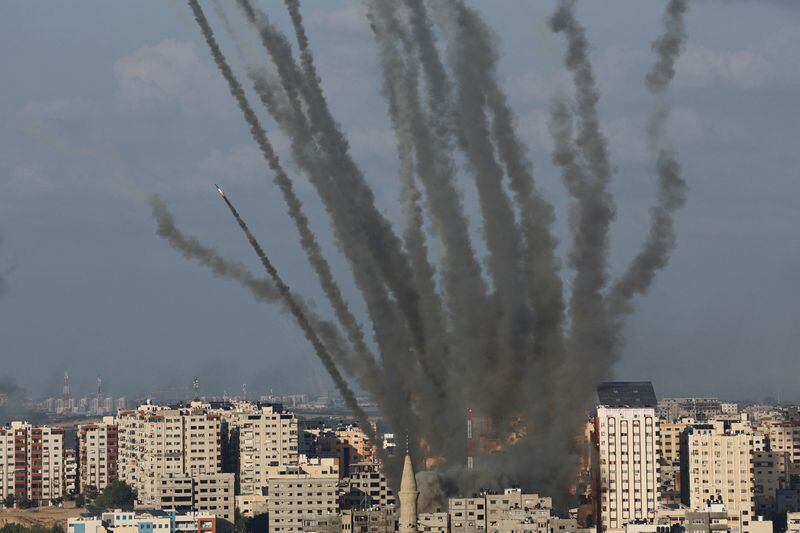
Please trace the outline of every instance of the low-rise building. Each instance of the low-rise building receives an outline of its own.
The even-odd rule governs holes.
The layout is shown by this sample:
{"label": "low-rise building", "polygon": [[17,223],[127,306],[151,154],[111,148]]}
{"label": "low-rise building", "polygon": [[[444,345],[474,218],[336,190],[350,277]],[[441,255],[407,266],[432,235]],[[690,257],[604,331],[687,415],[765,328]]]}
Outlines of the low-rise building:
{"label": "low-rise building", "polygon": [[67,533],[148,533],[152,532],[165,533],[217,533],[217,519],[214,515],[203,513],[178,513],[173,510],[163,511],[132,512],[117,510],[101,514],[99,517],[82,517],[69,519],[67,523]]}

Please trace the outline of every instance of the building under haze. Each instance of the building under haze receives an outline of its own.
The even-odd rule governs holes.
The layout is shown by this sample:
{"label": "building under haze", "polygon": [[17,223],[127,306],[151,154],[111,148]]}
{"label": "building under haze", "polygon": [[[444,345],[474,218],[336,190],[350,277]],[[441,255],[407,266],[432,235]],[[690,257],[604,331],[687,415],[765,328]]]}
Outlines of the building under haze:
{"label": "building under haze", "polygon": [[603,384],[598,389],[598,398],[601,404],[597,407],[595,436],[598,453],[598,480],[599,496],[596,501],[598,521],[603,531],[622,531],[628,523],[639,521],[654,521],[659,504],[658,421],[655,412],[656,400],[652,385],[648,382],[620,382]]}
{"label": "building under haze", "polygon": [[117,420],[119,428],[119,477],[137,490],[139,501],[146,505],[156,505],[158,496],[159,482],[169,476],[193,476],[201,474],[214,474],[222,472],[222,423],[220,415],[209,412],[200,402],[193,402],[189,407],[169,408],[151,405],[142,406],[139,410],[120,413]]}
{"label": "building under haze", "polygon": [[64,431],[60,428],[33,425],[23,422],[12,422],[9,426],[0,427],[0,499],[12,496],[29,500],[38,505],[45,504],[64,495],[65,491],[64,466]]}
{"label": "building under haze", "polygon": [[726,421],[715,421],[711,423],[692,426],[685,431],[682,455],[682,500],[693,512],[706,509],[710,501],[718,501],[725,507],[732,529],[748,532],[754,519],[754,488],[752,430],[747,422],[733,423]]}
{"label": "building under haze", "polygon": [[78,426],[77,436],[79,455],[79,492],[84,492],[89,485],[101,490],[118,478],[118,451],[119,447],[118,428],[113,417],[106,417],[99,423],[82,424]]}

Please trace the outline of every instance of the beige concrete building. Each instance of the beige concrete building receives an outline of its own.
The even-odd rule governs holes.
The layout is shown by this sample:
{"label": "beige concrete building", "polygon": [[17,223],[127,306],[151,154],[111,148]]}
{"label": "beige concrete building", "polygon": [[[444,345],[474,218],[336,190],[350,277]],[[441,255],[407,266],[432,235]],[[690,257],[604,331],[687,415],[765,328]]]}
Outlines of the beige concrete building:
{"label": "beige concrete building", "polygon": [[118,415],[117,422],[119,429],[119,478],[137,489],[139,501],[145,505],[156,503],[160,480],[169,476],[195,476],[201,474],[215,474],[221,472],[222,463],[221,444],[222,425],[220,415],[209,412],[200,402],[193,402],[190,407],[173,409],[149,405],[143,406],[138,410],[123,412]]}
{"label": "beige concrete building", "polygon": [[524,493],[520,489],[507,489],[501,494],[486,493],[476,497],[462,498],[449,498],[448,508],[451,531],[463,533],[479,531],[494,533],[509,533],[513,531],[530,531],[546,533],[553,527],[565,532],[573,523],[577,528],[577,522],[552,522],[551,510],[553,501],[548,497],[542,497],[535,493]]}
{"label": "beige concrete building", "polygon": [[680,490],[681,485],[680,474],[680,460],[681,438],[686,428],[694,424],[695,420],[691,418],[685,417],[674,421],[659,419],[659,430],[660,444],[658,448],[659,464],[659,485],[660,503],[664,505],[672,505],[680,503],[681,499]]}
{"label": "beige concrete building", "polygon": [[767,434],[769,450],[775,452],[780,452],[789,454],[789,459],[792,464],[796,466],[800,466],[800,425],[794,422],[787,422],[778,422],[767,426]]}
{"label": "beige concrete building", "polygon": [[268,494],[269,524],[269,532],[280,533],[298,533],[306,530],[303,521],[318,520],[323,517],[334,516],[338,514],[337,491],[338,473],[329,474],[325,476],[313,476],[300,470],[291,473],[287,472],[269,477]]}
{"label": "beige concrete building", "polygon": [[683,463],[683,482],[682,493],[683,501],[694,511],[706,509],[710,499],[720,502],[726,510],[732,530],[749,531],[748,527],[754,519],[754,479],[752,469],[753,452],[751,438],[753,433],[742,425],[718,421],[711,424],[697,425],[687,430]]}
{"label": "beige concrete building", "polygon": [[13,422],[8,426],[0,427],[0,500],[10,495],[24,497],[38,504],[44,504],[65,494],[64,457],[64,437],[62,429],[45,426],[34,426],[25,422]]}
{"label": "beige concrete building", "polygon": [[659,433],[658,421],[653,407],[614,407],[598,406],[596,419],[599,456],[599,524],[603,530],[622,531],[627,523],[638,520],[654,521],[660,498],[658,487],[659,473],[657,440]]}
{"label": "beige concrete building", "polygon": [[118,429],[113,417],[105,417],[101,423],[83,424],[78,426],[77,435],[79,455],[79,492],[84,492],[87,486],[92,486],[101,490],[118,478]]}
{"label": "beige concrete building", "polygon": [[269,473],[277,467],[298,464],[299,459],[298,448],[298,431],[296,415],[270,405],[258,407],[254,406],[247,408],[241,406],[233,412],[226,415],[235,445],[238,456],[239,494],[261,494],[268,485]]}
{"label": "beige concrete building", "polygon": [[350,508],[364,509],[373,507],[388,508],[394,508],[396,504],[395,497],[389,486],[388,481],[382,472],[379,464],[370,462],[351,464],[349,475],[342,480],[347,483],[347,493],[343,495],[343,506]]}
{"label": "beige concrete building", "polygon": [[450,533],[449,522],[449,512],[433,512],[431,513],[418,513],[418,531],[425,533]]}
{"label": "beige concrete building", "polygon": [[800,512],[787,512],[787,533],[800,533]]}
{"label": "beige concrete building", "polygon": [[65,494],[74,494],[78,492],[79,479],[78,472],[78,463],[76,450],[73,448],[64,449],[64,464],[63,468],[64,472],[64,490]]}
{"label": "beige concrete building", "polygon": [[777,495],[779,490],[789,487],[789,454],[784,452],[760,451],[753,451],[754,498],[755,510],[758,515],[770,515],[777,510]]}
{"label": "beige concrete building", "polygon": [[213,515],[224,521],[229,525],[233,525],[235,516],[235,496],[234,491],[235,477],[233,473],[199,473],[192,475],[168,475],[160,479],[157,488],[156,500],[153,506],[158,509],[174,509],[181,512],[193,511]]}

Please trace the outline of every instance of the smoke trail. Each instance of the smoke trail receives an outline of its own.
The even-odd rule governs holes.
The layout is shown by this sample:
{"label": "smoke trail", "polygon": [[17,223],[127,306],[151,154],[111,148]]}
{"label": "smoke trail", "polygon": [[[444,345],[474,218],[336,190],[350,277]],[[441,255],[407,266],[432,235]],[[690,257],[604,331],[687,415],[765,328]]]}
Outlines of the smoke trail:
{"label": "smoke trail", "polygon": [[[418,101],[418,63],[414,60],[403,61],[397,47],[410,45],[402,32],[398,32],[394,6],[387,2],[369,2],[368,14],[379,49],[379,55],[383,76],[383,91],[388,103],[390,117],[397,141],[400,164],[400,176],[406,212],[406,224],[405,239],[420,299],[422,316],[426,329],[427,348],[424,371],[431,374],[434,381],[439,384],[445,394],[441,397],[434,397],[435,406],[426,406],[427,411],[434,407],[433,414],[422,419],[425,444],[432,454],[442,454],[449,460],[458,460],[459,454],[453,452],[452,435],[461,433],[459,418],[450,415],[463,410],[463,402],[459,402],[464,391],[452,386],[457,383],[456,374],[449,372],[450,353],[442,303],[436,289],[435,272],[429,260],[423,224],[423,216],[419,201],[420,194],[415,182],[414,165],[415,133],[421,132],[428,137],[427,126],[422,126]],[[392,37],[399,36],[402,43]]]}
{"label": "smoke trail", "polygon": [[382,216],[375,206],[373,192],[366,183],[362,173],[350,156],[348,143],[340,127],[331,115],[327,101],[322,90],[299,9],[299,3],[295,0],[286,0],[298,44],[304,76],[305,98],[311,125],[332,166],[331,173],[344,194],[350,198],[352,210],[360,215],[355,219],[366,240],[367,245],[385,278],[387,284],[394,295],[412,334],[418,362],[424,366],[425,362],[421,355],[425,350],[425,333],[419,309],[419,296],[413,284],[413,276],[408,259],[402,251],[401,241],[395,234],[386,218]]}
{"label": "smoke trail", "polygon": [[[566,367],[579,375],[577,382],[590,391],[609,371],[610,361],[615,355],[616,343],[609,324],[604,298],[601,292],[607,281],[608,228],[614,217],[613,201],[607,190],[610,177],[606,140],[601,131],[596,107],[599,97],[588,55],[589,46],[584,29],[574,16],[574,0],[559,0],[558,6],[551,19],[551,27],[556,32],[563,32],[567,39],[566,67],[572,74],[576,92],[577,136],[573,145],[572,139],[556,136],[554,162],[562,166],[563,178],[571,195],[577,200],[572,219],[573,246],[569,253],[569,264],[575,271],[570,305],[572,357],[567,357]],[[551,129],[563,132],[571,130],[571,125],[557,122],[565,116],[559,112],[555,103]],[[581,161],[577,158],[576,149],[580,153]],[[586,173],[580,164],[585,163]]]}
{"label": "smoke trail", "polygon": [[[399,316],[394,304],[389,298],[379,274],[350,220],[347,201],[330,181],[324,162],[313,156],[317,149],[312,139],[298,98],[297,75],[288,45],[282,35],[272,29],[265,17],[246,3],[239,2],[250,23],[257,24],[263,43],[273,55],[286,94],[295,96],[287,98],[289,105],[284,114],[273,115],[292,140],[292,152],[298,165],[306,171],[311,182],[316,188],[333,222],[338,242],[349,261],[356,283],[365,299],[385,367],[380,368],[365,345],[361,331],[333,281],[328,268],[320,262],[313,264],[327,297],[354,345],[356,357],[361,363],[355,366],[361,384],[381,406],[394,427],[415,428],[414,420],[409,411],[410,387],[399,378],[408,371],[408,365],[398,359],[407,354],[409,345],[404,331],[398,331]],[[274,88],[262,77],[251,71],[257,93],[270,112],[275,101]]]}
{"label": "smoke trail", "polygon": [[[470,240],[467,219],[464,213],[460,192],[455,185],[456,168],[453,159],[453,141],[455,129],[451,86],[436,48],[434,34],[422,0],[406,0],[412,37],[402,39],[406,43],[413,42],[426,79],[428,112],[426,116],[416,92],[410,92],[406,99],[410,107],[409,112],[417,161],[417,173],[425,189],[428,210],[436,233],[443,246],[441,261],[442,283],[451,329],[450,350],[459,357],[452,359],[452,385],[447,393],[453,398],[460,398],[464,412],[467,401],[480,402],[483,397],[468,396],[469,390],[481,390],[477,386],[482,378],[481,363],[488,352],[493,334],[487,288]],[[403,37],[391,34],[385,35],[375,34],[378,39],[388,40],[384,47]],[[407,61],[411,60],[413,51],[407,50]],[[471,385],[464,387],[459,384],[463,380]]]}
{"label": "smoke trail", "polygon": [[[188,0],[193,13],[216,64],[229,86],[230,91],[236,100],[250,128],[251,133],[268,164],[275,174],[274,179],[282,193],[290,215],[296,226],[301,238],[301,244],[326,293],[337,294],[342,299],[340,291],[333,278],[329,265],[323,256],[316,238],[310,228],[307,218],[302,210],[302,205],[294,191],[292,183],[286,174],[260,122],[247,101],[243,90],[224,57],[218,44],[197,0]],[[380,378],[376,374],[375,379]]]}
{"label": "smoke trail", "polygon": [[329,352],[317,335],[309,319],[287,285],[283,281],[277,271],[260,245],[252,234],[248,227],[226,195],[220,193],[223,199],[242,230],[251,246],[258,256],[262,264],[272,280],[280,296],[313,347],[317,355],[333,381],[340,395],[363,429],[372,442],[377,442],[375,433],[366,414],[358,404],[354,394],[342,376]]}
{"label": "smoke trail", "polygon": [[415,118],[419,111],[417,101],[418,67],[416,63],[403,63],[395,45],[382,37],[392,31],[397,22],[394,18],[393,6],[384,2],[368,2],[368,16],[372,22],[374,36],[379,45],[383,80],[383,92],[388,102],[389,114],[395,134],[400,168],[401,194],[406,215],[405,241],[414,275],[415,284],[420,296],[420,304],[427,341],[427,371],[431,372],[440,384],[447,378],[444,366],[449,351],[445,337],[446,333],[441,302],[436,290],[435,269],[429,260],[420,201],[421,196],[414,177]]}
{"label": "smoke trail", "polygon": [[[494,289],[494,321],[496,325],[496,340],[485,358],[487,374],[494,377],[490,387],[504,387],[508,385],[507,379],[516,372],[515,361],[524,357],[523,353],[530,350],[530,329],[531,315],[527,300],[527,282],[521,274],[522,241],[511,203],[502,183],[504,172],[496,157],[485,109],[485,96],[480,82],[489,66],[488,57],[482,53],[474,37],[475,30],[488,31],[483,21],[479,20],[458,1],[434,4],[443,10],[442,20],[444,33],[447,39],[447,58],[456,83],[456,116],[458,145],[465,157],[477,188],[485,241],[488,251],[488,267]],[[518,404],[520,388],[511,386],[507,389],[512,396],[508,399],[513,407],[509,409],[505,399],[493,398],[487,414],[495,420],[498,429],[506,426]]]}
{"label": "smoke trail", "polygon": [[648,126],[648,148],[655,156],[655,168],[658,179],[658,202],[652,209],[649,232],[644,244],[623,275],[614,285],[609,296],[610,311],[615,317],[632,312],[631,301],[634,295],[645,293],[652,283],[656,272],[666,266],[670,255],[675,246],[676,239],[672,214],[686,202],[686,183],[681,177],[680,166],[671,149],[666,146],[666,123],[669,113],[668,105],[662,99],[675,74],[674,66],[682,50],[687,37],[684,22],[684,15],[688,8],[687,0],[670,0],[663,21],[665,33],[654,41],[652,48],[657,55],[656,62],[646,76],[645,83],[650,92],[660,100],[650,118]]}
{"label": "smoke trail", "polygon": [[[173,249],[181,253],[186,259],[195,261],[211,270],[214,275],[236,281],[249,290],[256,300],[267,303],[283,302],[276,287],[268,280],[255,277],[240,263],[227,260],[215,249],[203,244],[194,237],[185,235],[176,225],[174,216],[163,201],[156,195],[150,195],[149,202],[152,213],[157,225],[156,234],[167,241]],[[300,302],[304,312],[312,321],[316,330],[320,331],[330,352],[336,356],[338,362],[351,374],[357,367],[358,361],[354,361],[349,355],[349,351],[335,325],[318,317],[304,304]]]}

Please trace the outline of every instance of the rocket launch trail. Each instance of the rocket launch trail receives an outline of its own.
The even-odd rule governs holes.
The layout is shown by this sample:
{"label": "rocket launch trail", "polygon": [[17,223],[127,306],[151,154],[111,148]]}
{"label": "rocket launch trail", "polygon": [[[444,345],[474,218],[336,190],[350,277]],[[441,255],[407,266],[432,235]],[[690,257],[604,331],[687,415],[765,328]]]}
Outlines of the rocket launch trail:
{"label": "rocket launch trail", "polygon": [[273,281],[286,305],[309,342],[312,344],[316,354],[330,375],[347,406],[352,412],[370,438],[374,441],[375,436],[367,416],[358,404],[354,394],[337,368],[331,355],[315,331],[289,287],[285,283],[261,246],[258,242],[241,216],[220,187],[215,184],[216,189],[222,198],[270,277]]}
{"label": "rocket launch trail", "polygon": [[[621,331],[636,298],[647,293],[658,271],[666,267],[676,242],[673,216],[684,203],[686,187],[678,159],[667,140],[665,97],[686,39],[687,0],[668,0],[661,33],[653,42],[654,64],[643,83],[654,101],[647,134],[658,188],[648,235],[618,280],[610,279],[609,250],[615,210],[611,189],[614,165],[598,107],[600,96],[590,58],[589,35],[576,16],[575,0],[558,0],[549,27],[565,40],[563,63],[575,91],[553,96],[549,126],[554,148],[552,156],[571,202],[565,259],[558,256],[554,205],[542,194],[508,97],[497,77],[500,55],[496,36],[479,12],[461,0],[364,0],[375,44],[389,117],[396,140],[404,220],[399,232],[383,213],[324,92],[298,0],[284,0],[293,34],[287,36],[253,0],[217,4],[225,18],[236,16],[252,30],[241,36],[226,22],[235,42],[257,38],[270,65],[257,64],[254,54],[242,55],[251,87],[282,134],[290,140],[288,155],[318,196],[356,288],[366,311],[364,323],[355,317],[313,233],[286,166],[278,156],[198,1],[187,0],[200,32],[265,161],[299,235],[299,242],[334,312],[330,323],[312,316],[283,280],[222,188],[214,184],[274,284],[266,302],[280,301],[298,324],[352,412],[372,439],[376,437],[347,380],[369,393],[400,442],[407,441],[416,462],[437,470],[442,483],[422,483],[432,494],[443,487],[463,493],[515,484],[552,495],[564,505],[578,467],[574,441],[593,401],[595,384],[609,378],[623,342]],[[161,204],[154,204],[161,235],[184,255],[253,289],[253,281],[194,241],[185,242]],[[465,185],[477,193],[478,213],[467,213],[462,197]],[[469,223],[479,217],[482,242],[475,242]],[[386,467],[391,479],[400,465],[390,460]],[[475,435],[467,447],[463,435]]]}

